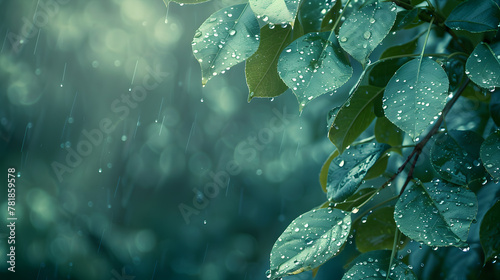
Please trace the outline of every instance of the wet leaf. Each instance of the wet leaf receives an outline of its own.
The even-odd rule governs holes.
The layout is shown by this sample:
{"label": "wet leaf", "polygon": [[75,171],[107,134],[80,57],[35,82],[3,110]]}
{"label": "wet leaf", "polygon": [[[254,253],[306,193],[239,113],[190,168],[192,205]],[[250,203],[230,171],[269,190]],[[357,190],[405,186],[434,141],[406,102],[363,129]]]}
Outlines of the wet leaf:
{"label": "wet leaf", "polygon": [[[332,30],[334,24],[340,15],[341,13],[342,5],[342,1],[340,0],[336,0],[333,7],[329,10],[323,19],[321,26],[321,31],[331,31],[331,28]],[[338,25],[335,31],[337,34],[340,27]]]}
{"label": "wet leaf", "polygon": [[391,30],[392,31],[398,31],[402,29],[412,28],[417,26],[421,24],[422,22],[418,17],[420,10],[419,8],[415,8],[411,10],[404,10],[397,13],[397,16],[394,24]]}
{"label": "wet leaf", "polygon": [[321,169],[319,178],[321,187],[326,194],[327,190],[327,180],[329,167],[332,160],[339,154],[338,150],[333,151],[323,165]]}
{"label": "wet leaf", "polygon": [[500,55],[500,42],[490,46],[486,43],[479,43],[467,60],[466,65],[466,73],[473,82],[479,86],[484,88],[493,89],[496,87],[500,86],[500,63],[499,59]]}
{"label": "wet leaf", "polygon": [[333,160],[330,165],[328,175],[327,196],[328,200],[335,202],[341,202],[348,198],[353,194],[354,194],[362,182],[368,171],[385,152],[390,146],[384,144],[368,143],[366,144],[356,145],[345,150],[345,152]]}
{"label": "wet leaf", "polygon": [[352,74],[352,69],[348,61],[337,42],[335,36],[329,38],[330,32],[322,33],[309,33],[296,40],[281,53],[278,64],[278,69],[280,76],[287,86],[292,89],[298,100],[299,105],[300,112],[308,102],[325,93],[332,91],[341,86],[348,81]]}
{"label": "wet leaf", "polygon": [[[392,123],[385,117],[380,117],[376,119],[375,125],[374,132],[377,142],[381,143],[385,143],[393,147],[401,146],[404,138],[404,132]],[[400,154],[402,153],[400,148],[393,150]]]}
{"label": "wet leaf", "polygon": [[324,263],[332,257],[336,255],[348,238],[351,226],[351,214],[338,209],[324,208],[323,209],[313,210],[303,214],[294,220],[281,235],[273,246],[270,258],[270,278],[275,279],[288,275],[297,274],[301,272],[314,269]]}
{"label": "wet leaf", "polygon": [[288,89],[279,76],[277,68],[279,55],[282,51],[292,40],[292,29],[291,25],[287,25],[285,28],[279,27],[271,28],[267,25],[262,27],[260,33],[260,43],[257,51],[249,58],[247,60],[245,67],[245,71],[247,83],[249,90],[249,101],[255,97],[274,97],[280,95]]}
{"label": "wet leaf", "polygon": [[[369,65],[367,68],[369,70],[368,77],[368,84],[379,87],[386,87],[387,84],[394,75],[399,68],[406,63],[413,59],[410,57],[405,57],[401,58],[398,58],[382,60],[379,60]],[[371,71],[369,68],[371,65]],[[382,103],[382,100],[379,101]]]}
{"label": "wet leaf", "polygon": [[370,168],[364,179],[367,180],[373,179],[378,177],[385,173],[388,164],[389,156],[385,155],[378,159],[376,163]]}
{"label": "wet leaf", "polygon": [[390,250],[393,248],[394,238],[396,230],[396,224],[394,220],[394,207],[390,206],[391,207],[384,207],[376,210],[371,214],[366,217],[363,217],[357,227],[357,231],[355,241],[358,251],[363,253],[376,250]]}
{"label": "wet leaf", "polygon": [[469,0],[458,5],[451,13],[448,17],[445,23],[448,27],[458,30],[464,30],[475,33],[490,31],[496,31],[500,22],[500,9],[497,0]]}
{"label": "wet leaf", "polygon": [[485,263],[491,260],[496,259],[500,256],[500,240],[498,239],[500,235],[500,201],[497,201],[488,211],[485,215],[481,223],[480,230],[480,240],[483,250],[485,254]]}
{"label": "wet leaf", "polygon": [[410,238],[423,243],[429,246],[445,246],[468,247],[466,242],[471,223],[476,217],[478,206],[477,198],[473,192],[464,187],[460,187],[437,179],[429,183],[423,183],[417,182],[407,188],[396,204],[394,215],[395,220],[398,227],[401,232]]}
{"label": "wet leaf", "polygon": [[405,64],[396,72],[387,85],[384,95],[384,111],[386,116],[389,120],[411,136],[414,140],[438,117],[445,105],[448,94],[449,82],[445,72],[438,63],[428,58],[418,58],[410,61]]}
{"label": "wet leaf", "polygon": [[343,153],[347,146],[351,145],[369,126],[375,118],[373,107],[374,100],[382,96],[383,91],[379,88],[371,86],[360,86],[348,99],[343,105],[337,113],[329,130],[328,137],[341,153]]}
{"label": "wet leaf", "polygon": [[302,1],[298,13],[298,18],[300,23],[304,30],[304,33],[317,32],[322,31],[321,27],[323,20],[332,7],[334,7],[340,0],[326,0],[321,1]]}
{"label": "wet leaf", "polygon": [[479,154],[481,145],[484,140],[481,136],[472,131],[464,131],[452,130],[447,133],[443,133],[435,136],[435,142],[431,149],[430,157],[432,165],[436,172],[444,179],[449,182],[459,185],[467,185],[476,180],[482,179],[486,175],[485,170],[481,163]]}
{"label": "wet leaf", "polygon": [[372,52],[382,41],[386,37],[394,23],[397,15],[396,6],[392,3],[378,3],[366,6],[357,12],[349,16],[339,29],[340,46],[358,61],[364,65]]}
{"label": "wet leaf", "polygon": [[[389,279],[396,280],[415,280],[417,279],[411,269],[405,264],[399,260],[393,259],[392,265],[390,269],[389,268],[390,265],[391,251],[387,250],[380,250],[378,251],[373,251],[362,254],[352,261],[350,268],[343,276],[342,280],[361,280],[365,279],[378,280],[385,280]],[[389,272],[389,277],[387,277],[388,270]]]}
{"label": "wet leaf", "polygon": [[249,0],[249,4],[255,15],[265,22],[271,24],[289,24],[293,23],[296,17],[297,13],[298,7],[300,0]]}
{"label": "wet leaf", "polygon": [[498,179],[500,178],[500,131],[496,131],[490,135],[486,139],[481,146],[480,151],[480,157],[482,161],[484,166],[488,172],[493,178]]}
{"label": "wet leaf", "polygon": [[223,73],[231,67],[243,61],[249,57],[257,50],[259,43],[259,25],[256,18],[246,3],[225,8],[211,15],[200,27],[196,32],[193,39],[192,46],[194,55],[201,65],[202,75],[202,84],[205,85],[210,78],[218,74]]}

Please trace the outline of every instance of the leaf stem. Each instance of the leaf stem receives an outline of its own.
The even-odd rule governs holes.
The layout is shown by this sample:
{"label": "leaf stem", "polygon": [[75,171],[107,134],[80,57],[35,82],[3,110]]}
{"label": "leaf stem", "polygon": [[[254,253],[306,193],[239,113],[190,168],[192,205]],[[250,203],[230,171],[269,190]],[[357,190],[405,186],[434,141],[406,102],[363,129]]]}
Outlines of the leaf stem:
{"label": "leaf stem", "polygon": [[[366,210],[361,214],[358,217],[353,223],[353,224],[355,223],[361,218],[367,214],[371,211],[375,209],[380,207],[381,206],[394,200],[399,198],[399,196],[394,196],[384,201],[377,204],[378,205],[373,206]],[[374,197],[372,196],[367,200],[367,201],[372,200],[370,199]],[[377,194],[378,192],[374,193]],[[366,204],[366,203],[367,202],[363,203]]]}
{"label": "leaf stem", "polygon": [[386,277],[386,280],[389,280],[391,269],[393,262],[395,256],[397,252],[397,244],[399,241],[400,233],[397,227],[396,227],[394,239],[393,247],[391,255],[388,269]]}
{"label": "leaf stem", "polygon": [[[344,6],[344,8],[334,24],[332,28],[331,33],[335,33],[334,32],[342,17],[344,13],[351,1],[352,0],[348,0]],[[330,38],[332,35],[333,34],[330,34]]]}

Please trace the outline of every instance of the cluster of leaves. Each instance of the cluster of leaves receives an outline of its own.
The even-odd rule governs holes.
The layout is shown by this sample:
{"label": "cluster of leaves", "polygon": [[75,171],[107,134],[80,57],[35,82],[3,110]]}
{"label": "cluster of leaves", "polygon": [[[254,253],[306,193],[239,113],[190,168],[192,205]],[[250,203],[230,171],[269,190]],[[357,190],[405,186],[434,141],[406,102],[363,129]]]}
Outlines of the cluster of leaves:
{"label": "cluster of leaves", "polygon": [[[399,240],[409,239],[430,246],[468,248],[469,230],[478,213],[477,193],[489,180],[497,183],[500,178],[500,131],[496,130],[500,122],[500,96],[494,89],[500,86],[500,38],[498,34],[500,11],[498,0],[437,1],[413,0],[362,1],[320,0],[250,0],[246,3],[227,7],[211,15],[194,34],[192,45],[194,55],[201,65],[203,84],[237,64],[246,60],[245,70],[250,100],[256,97],[273,98],[290,89],[297,98],[300,111],[318,96],[335,91],[351,79],[353,72],[351,62],[358,61],[363,69],[344,104],[328,113],[328,136],[336,148],[325,162],[320,174],[320,183],[327,197],[326,203],[294,219],[272,247],[268,277],[274,279],[311,270],[315,273],[320,266],[344,248],[349,236],[355,235],[355,244],[360,254],[348,267],[343,279],[417,279],[411,268],[394,255],[407,244]],[[445,118],[455,103],[463,99],[485,103],[491,108],[482,118],[491,125],[472,125],[476,129],[447,130]],[[500,251],[499,240],[500,205],[498,201],[486,213],[480,226],[480,241],[484,251],[484,263],[496,262]],[[390,33],[419,34],[400,45],[386,47],[375,62],[372,53]],[[430,170],[418,171],[417,162],[422,153],[430,153],[426,159]],[[399,162],[393,155],[405,155],[399,168],[391,172],[387,162]],[[359,141],[359,137],[373,126],[373,137]],[[172,0],[184,4],[200,3],[208,0]],[[435,53],[427,54],[429,38],[434,42]],[[385,189],[396,194],[388,199],[379,194]],[[406,177],[403,184],[394,184],[395,178]],[[378,187],[365,183],[373,178]],[[357,214],[363,208],[365,214]]]}

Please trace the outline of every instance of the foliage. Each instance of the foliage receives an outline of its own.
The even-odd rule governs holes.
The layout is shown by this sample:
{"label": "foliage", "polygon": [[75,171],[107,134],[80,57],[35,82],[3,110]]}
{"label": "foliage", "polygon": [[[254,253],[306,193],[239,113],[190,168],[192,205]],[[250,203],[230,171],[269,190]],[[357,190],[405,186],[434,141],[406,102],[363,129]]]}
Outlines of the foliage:
{"label": "foliage", "polygon": [[[273,246],[268,277],[274,279],[311,270],[315,274],[320,266],[343,250],[350,235],[354,235],[359,256],[351,262],[343,279],[417,279],[423,271],[414,272],[407,259],[394,258],[407,244],[406,239],[431,247],[458,247],[467,253],[471,242],[481,242],[484,251],[474,253],[486,263],[497,261],[500,239],[498,234],[499,212],[498,200],[482,219],[478,236],[472,236],[471,225],[478,222],[478,209],[485,207],[477,197],[487,183],[498,185],[500,171],[499,93],[495,91],[500,84],[500,39],[497,35],[500,21],[499,0],[435,1],[404,0],[364,1],[249,0],[248,3],[227,7],[211,15],[194,34],[193,51],[201,66],[204,85],[210,78],[245,60],[245,69],[249,91],[248,101],[258,97],[276,98],[290,88],[297,99],[300,113],[313,100],[326,93],[334,94],[353,77],[352,63],[359,63],[362,68],[343,105],[328,112],[328,137],[335,146],[320,172],[320,184],[328,199],[323,205],[300,216],[289,225]],[[490,102],[490,112],[479,114],[481,125],[462,118],[453,105],[465,102],[486,102]],[[398,45],[385,44],[387,37],[396,37],[402,42]],[[359,140],[362,135],[373,134],[368,139]],[[203,1],[175,1],[181,3],[195,3]],[[460,123],[448,129],[448,123]]]}

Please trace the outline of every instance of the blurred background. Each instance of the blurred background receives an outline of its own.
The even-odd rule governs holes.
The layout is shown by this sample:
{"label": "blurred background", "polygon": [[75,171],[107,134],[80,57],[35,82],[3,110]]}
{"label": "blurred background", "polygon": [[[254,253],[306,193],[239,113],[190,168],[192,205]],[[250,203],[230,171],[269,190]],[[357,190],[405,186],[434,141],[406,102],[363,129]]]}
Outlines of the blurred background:
{"label": "blurred background", "polygon": [[[209,81],[206,87],[201,87],[201,70],[191,51],[191,41],[196,30],[210,14],[237,1],[217,0],[198,5],[170,4],[168,9],[161,0],[80,1],[60,0],[0,1],[0,156],[2,173],[11,167],[16,168],[16,274],[7,272],[8,227],[0,226],[0,279],[265,279],[265,272],[269,267],[269,254],[275,240],[295,217],[326,201],[318,181],[319,169],[334,148],[327,138],[326,113],[347,95],[346,89],[333,96],[326,95],[311,103],[299,117],[297,100],[290,91],[275,99],[255,99],[248,104],[243,63]],[[332,261],[321,270],[317,279],[328,279],[341,275],[345,260]],[[7,185],[1,191],[1,216],[7,218]],[[311,279],[311,273],[304,273],[291,279]]]}

